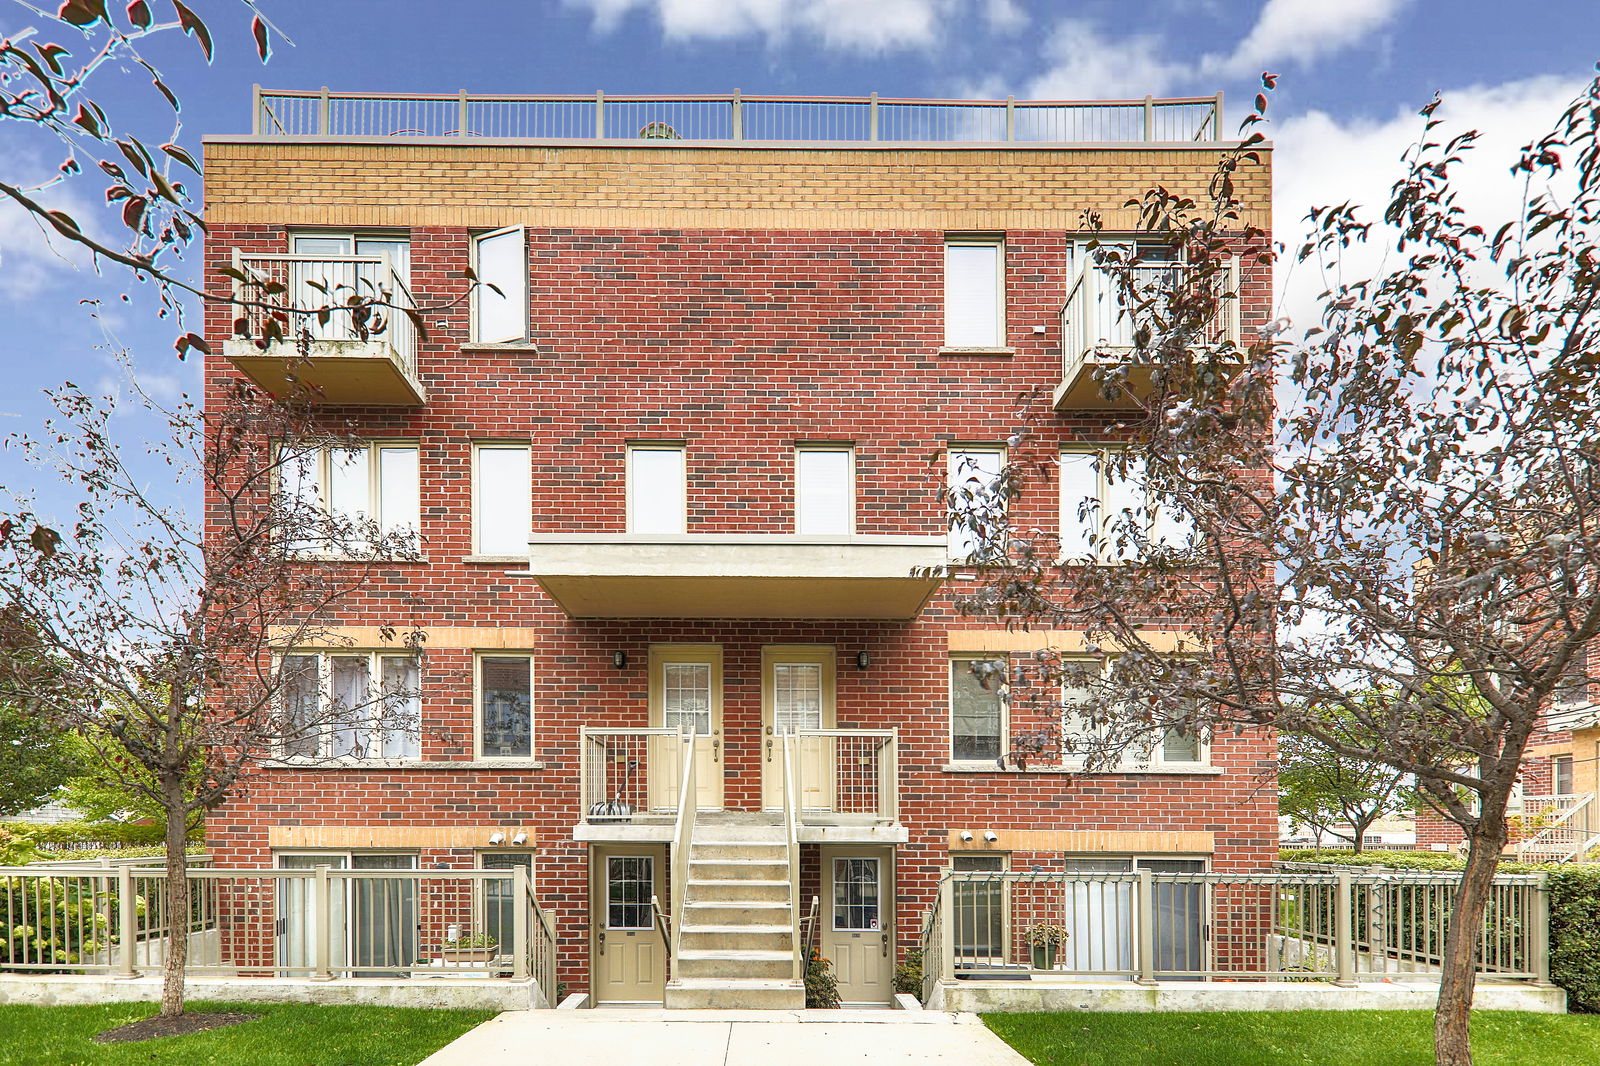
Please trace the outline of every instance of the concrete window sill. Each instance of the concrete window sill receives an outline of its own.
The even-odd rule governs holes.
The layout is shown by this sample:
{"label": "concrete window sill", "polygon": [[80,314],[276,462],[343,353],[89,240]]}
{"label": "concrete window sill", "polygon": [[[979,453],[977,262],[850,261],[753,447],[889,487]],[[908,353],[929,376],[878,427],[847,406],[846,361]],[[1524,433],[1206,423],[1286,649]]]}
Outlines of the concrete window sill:
{"label": "concrete window sill", "polygon": [[998,769],[992,761],[981,763],[948,763],[940,769],[945,773],[1018,775],[1025,774],[1081,774],[1100,777],[1111,776],[1219,776],[1225,772],[1222,768],[1209,765],[1142,767],[1132,766],[1093,771],[1087,771],[1079,767],[1069,767],[1057,765],[1030,767],[1024,770],[1014,768]]}
{"label": "concrete window sill", "polygon": [[522,342],[466,342],[460,346],[462,351],[491,353],[496,352],[523,352],[531,354],[539,354],[539,347],[533,343],[524,341]]}
{"label": "concrete window sill", "polygon": [[946,346],[938,349],[937,354],[941,356],[973,356],[996,357],[1009,357],[1015,355],[1015,349],[1011,347],[956,347]]}
{"label": "concrete window sill", "polygon": [[465,564],[480,565],[512,565],[525,568],[528,563],[528,557],[524,555],[482,555],[474,554],[462,558],[461,562]]}

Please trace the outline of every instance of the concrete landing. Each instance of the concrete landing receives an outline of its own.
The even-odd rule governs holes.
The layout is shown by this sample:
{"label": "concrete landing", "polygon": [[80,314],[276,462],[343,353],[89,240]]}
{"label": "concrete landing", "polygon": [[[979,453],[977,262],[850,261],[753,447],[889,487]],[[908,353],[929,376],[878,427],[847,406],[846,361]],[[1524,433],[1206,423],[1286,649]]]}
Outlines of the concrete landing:
{"label": "concrete landing", "polygon": [[1026,1066],[1026,1061],[985,1027],[976,1015],[913,1011],[788,1010],[746,1011],[651,1010],[518,1011],[505,1013],[470,1031],[424,1061],[420,1066],[510,1066],[527,1062],[596,1062],[617,1066],[815,1066],[819,1063],[883,1066],[941,1063],[963,1066]]}

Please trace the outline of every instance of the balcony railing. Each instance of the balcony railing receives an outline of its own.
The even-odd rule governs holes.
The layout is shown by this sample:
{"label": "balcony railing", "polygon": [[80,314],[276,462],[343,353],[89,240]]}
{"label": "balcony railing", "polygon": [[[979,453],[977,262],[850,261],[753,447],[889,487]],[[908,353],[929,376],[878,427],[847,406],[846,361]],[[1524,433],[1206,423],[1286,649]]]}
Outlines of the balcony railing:
{"label": "balcony railing", "polygon": [[898,788],[898,730],[819,729],[794,732],[795,767],[800,821],[805,824],[823,824],[841,822],[894,823],[897,819]]}
{"label": "balcony railing", "polygon": [[[317,866],[310,868],[190,869],[188,974],[233,977],[281,976],[344,979],[449,976],[536,978],[549,1006],[555,993],[555,928],[534,899],[525,869],[360,869]],[[114,867],[0,867],[0,971],[106,974],[129,977],[160,970],[170,942],[171,914],[163,869]]]}
{"label": "balcony railing", "polygon": [[[1344,985],[1439,973],[1458,874],[1289,871],[1259,874],[1142,872],[1119,873],[954,872],[945,875],[923,927],[926,1003],[940,981],[1019,977],[1152,982],[1170,980],[1322,980]],[[1548,893],[1543,875],[1499,875],[1493,883],[1479,942],[1479,972],[1495,979],[1548,983]],[[1057,931],[1049,948],[1040,942],[1050,930]]]}
{"label": "balcony railing", "polygon": [[592,824],[607,824],[641,822],[672,823],[679,815],[679,788],[684,772],[683,763],[692,746],[684,742],[685,734],[671,728],[605,729],[583,728],[580,737],[580,792],[582,805],[580,820]]}
{"label": "balcony railing", "polygon": [[[1056,406],[1098,406],[1116,402],[1103,396],[1093,374],[1098,367],[1125,365],[1139,345],[1141,329],[1156,336],[1155,320],[1166,306],[1166,295],[1182,289],[1191,265],[1165,262],[1130,266],[1128,287],[1109,269],[1094,263],[1086,264],[1075,276],[1061,311],[1062,381],[1056,392]],[[1203,324],[1192,341],[1198,348],[1240,341],[1238,263],[1229,264],[1215,315]],[[1134,368],[1128,383],[1133,390],[1148,386],[1148,368]]]}
{"label": "balcony railing", "polygon": [[265,90],[255,87],[251,135],[259,137],[453,137],[534,141],[842,143],[1029,143],[1192,142],[1221,140],[1223,96],[1094,101],[953,100],[821,96],[813,97],[731,94],[660,96],[605,94],[582,95],[333,93],[328,90]]}
{"label": "balcony railing", "polygon": [[225,348],[231,361],[261,386],[276,395],[296,386],[310,387],[314,397],[336,403],[415,404],[423,399],[417,373],[417,329],[408,312],[416,307],[406,280],[387,255],[344,255],[247,254],[234,249],[230,267],[235,302],[234,339]]}
{"label": "balcony railing", "polygon": [[1524,820],[1526,836],[1516,844],[1516,855],[1522,861],[1549,862],[1581,861],[1593,848],[1600,847],[1600,818],[1596,817],[1596,794],[1591,792],[1574,795],[1525,795],[1521,797],[1520,816]]}

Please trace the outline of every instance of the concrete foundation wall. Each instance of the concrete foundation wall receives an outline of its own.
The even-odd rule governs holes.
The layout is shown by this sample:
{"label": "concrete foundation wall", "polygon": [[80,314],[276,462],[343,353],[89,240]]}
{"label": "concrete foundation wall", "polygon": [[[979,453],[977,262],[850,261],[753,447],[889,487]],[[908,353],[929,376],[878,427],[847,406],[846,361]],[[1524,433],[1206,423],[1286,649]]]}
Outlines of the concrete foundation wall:
{"label": "concrete foundation wall", "polygon": [[[1173,983],[1142,986],[1131,984],[1047,984],[1035,982],[982,982],[958,981],[938,983],[926,1007],[932,1010],[986,1012],[1092,1011],[1097,1012],[1178,1012],[1272,1010],[1433,1010],[1437,999],[1436,983],[1384,981],[1344,988],[1321,982],[1255,982]],[[1473,1008],[1551,1013],[1566,1013],[1566,994],[1561,988],[1503,984],[1478,986]]]}
{"label": "concrete foundation wall", "polygon": [[[210,978],[194,977],[186,982],[188,998],[250,1003],[300,1003],[330,1005],[353,1004],[438,1009],[524,1010],[547,1005],[536,982],[499,979],[363,979],[359,981],[317,982],[301,979]],[[160,976],[122,979],[99,976],[0,974],[0,1003],[48,1006],[83,1005],[107,1002],[159,1002],[162,984]]]}

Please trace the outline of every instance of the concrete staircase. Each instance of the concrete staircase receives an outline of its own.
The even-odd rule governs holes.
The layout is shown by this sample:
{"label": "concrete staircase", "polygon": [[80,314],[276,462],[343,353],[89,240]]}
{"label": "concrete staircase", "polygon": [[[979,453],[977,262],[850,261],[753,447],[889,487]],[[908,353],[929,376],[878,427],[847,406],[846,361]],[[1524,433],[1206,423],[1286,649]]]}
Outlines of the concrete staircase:
{"label": "concrete staircase", "polygon": [[794,1009],[804,1008],[804,983],[794,980],[795,948],[792,937],[792,906],[785,829],[764,816],[704,812],[697,818],[694,828],[682,922],[680,955],[665,989],[665,1008]]}

